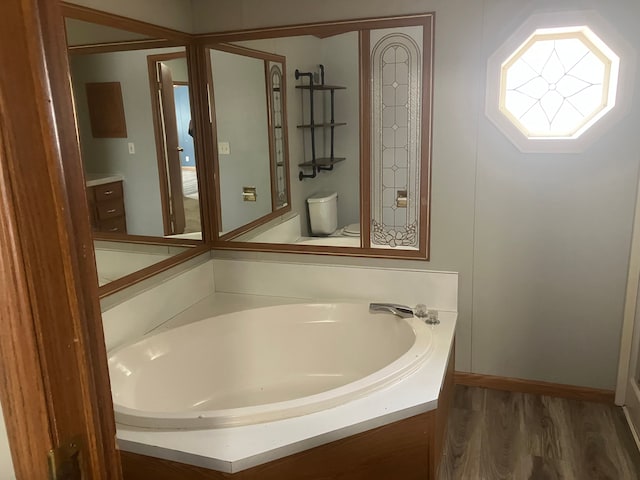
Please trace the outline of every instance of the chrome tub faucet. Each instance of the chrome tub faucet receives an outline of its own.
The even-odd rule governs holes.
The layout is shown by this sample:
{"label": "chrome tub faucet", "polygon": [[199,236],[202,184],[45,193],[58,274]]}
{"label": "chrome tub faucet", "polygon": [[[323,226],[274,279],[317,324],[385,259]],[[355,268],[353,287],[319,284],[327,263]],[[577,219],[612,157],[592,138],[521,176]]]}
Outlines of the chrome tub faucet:
{"label": "chrome tub faucet", "polygon": [[414,316],[414,312],[412,308],[404,305],[388,303],[370,303],[369,308],[369,313],[377,313],[381,312],[392,313],[392,314],[402,318],[410,318]]}

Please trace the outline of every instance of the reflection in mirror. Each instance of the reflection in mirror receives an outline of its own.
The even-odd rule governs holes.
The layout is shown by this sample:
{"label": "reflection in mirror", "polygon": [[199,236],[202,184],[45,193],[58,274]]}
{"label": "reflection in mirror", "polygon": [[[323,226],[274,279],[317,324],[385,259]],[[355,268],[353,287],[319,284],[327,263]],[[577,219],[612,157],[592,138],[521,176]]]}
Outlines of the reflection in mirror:
{"label": "reflection in mirror", "polygon": [[[164,240],[168,236],[202,239],[193,140],[189,133],[191,113],[188,90],[189,82],[184,47],[152,48],[140,49],[159,43],[167,43],[148,36],[111,27],[67,18],[66,25],[72,83],[82,158],[85,172],[90,215],[95,237],[96,256],[100,286],[156,264],[197,246],[199,242]],[[166,73],[164,86],[153,74],[163,66]],[[164,207],[172,201],[183,198],[181,209]],[[182,212],[183,226],[176,225],[174,220]],[[106,234],[112,241],[98,240]],[[162,237],[142,239],[136,236]],[[170,153],[170,145],[176,146]]]}
{"label": "reflection in mirror", "polygon": [[[200,236],[200,217],[192,137],[189,135],[190,109],[188,98],[188,79],[183,47],[76,55],[71,56],[71,69],[83,161],[88,180],[88,195],[93,208],[93,228],[99,232],[114,232],[158,237],[179,234],[193,234]],[[109,134],[97,135],[95,131],[96,118],[109,129],[120,119],[127,126],[121,135]],[[93,86],[118,86],[114,96],[106,96],[101,89],[95,97],[90,94]],[[155,74],[156,67],[160,78],[149,80],[149,63]],[[114,112],[113,106],[117,100],[122,106],[121,112]],[[187,229],[185,218],[192,219]],[[162,61],[168,55],[172,61]]]}
{"label": "reflection in mirror", "polygon": [[[288,124],[297,126],[289,135],[289,154],[292,159],[291,171],[296,179],[291,185],[290,193],[292,214],[283,216],[233,240],[248,242],[361,247],[359,223],[360,219],[360,159],[358,37],[357,31],[321,38],[310,35],[238,42],[242,46],[284,56],[291,71],[309,72],[312,78],[302,77],[296,80],[294,72],[289,74],[288,82],[289,88],[282,92],[287,101]],[[309,168],[300,169],[299,164],[311,164],[314,159],[338,157],[346,159],[334,164],[331,171],[318,171],[316,177],[297,181],[299,172],[312,173]],[[311,79],[317,87],[322,87],[323,77],[320,66],[324,65],[324,87],[337,86],[342,88],[332,91],[326,87],[311,91],[307,88]],[[309,212],[315,213],[313,225]],[[331,108],[332,93],[335,105]],[[313,112],[311,108],[311,98],[313,98]]]}
{"label": "reflection in mirror", "polygon": [[284,77],[285,68],[284,59],[276,61],[258,51],[221,46],[209,50],[210,65],[210,82],[213,86],[213,108],[215,115],[217,150],[217,193],[219,201],[218,228],[219,237],[234,237],[261,220],[288,210],[288,162],[286,124],[286,104],[281,92],[285,84]]}
{"label": "reflection in mirror", "polygon": [[273,206],[273,210],[286,206],[288,201],[285,168],[285,156],[288,150],[285,145],[284,124],[283,83],[283,67],[281,63],[277,62],[269,62],[269,90],[271,94],[271,134],[273,141],[271,164]]}
{"label": "reflection in mirror", "polygon": [[[288,77],[289,88],[282,91],[282,97],[287,100],[289,124],[298,126],[289,136],[289,154],[292,160],[291,174],[300,179],[289,186],[291,211],[245,231],[231,240],[244,243],[237,248],[252,249],[248,242],[260,243],[253,248],[257,250],[327,253],[384,257],[428,259],[431,123],[433,14],[347,21],[305,27],[309,35],[289,35],[302,29],[288,27],[215,35],[219,41],[233,41],[234,45],[282,56],[295,74]],[[221,248],[234,248],[223,242],[216,242]],[[220,183],[226,182],[221,173]],[[255,39],[261,33],[265,38]]]}
{"label": "reflection in mirror", "polygon": [[94,240],[94,246],[99,285],[102,286],[179,254],[189,250],[193,246],[181,245],[170,245],[135,243],[100,240]]}
{"label": "reflection in mirror", "polygon": [[147,56],[150,85],[152,92],[152,105],[154,116],[154,127],[157,149],[164,231],[165,236],[179,236],[185,238],[201,238],[201,228],[194,144],[186,57],[183,52],[152,55]]}
{"label": "reflection in mirror", "polygon": [[76,47],[82,47],[103,45],[113,43],[130,43],[135,42],[139,43],[156,40],[147,35],[123,30],[104,25],[96,24],[72,18],[66,18],[65,23],[67,38],[67,47],[72,50]]}

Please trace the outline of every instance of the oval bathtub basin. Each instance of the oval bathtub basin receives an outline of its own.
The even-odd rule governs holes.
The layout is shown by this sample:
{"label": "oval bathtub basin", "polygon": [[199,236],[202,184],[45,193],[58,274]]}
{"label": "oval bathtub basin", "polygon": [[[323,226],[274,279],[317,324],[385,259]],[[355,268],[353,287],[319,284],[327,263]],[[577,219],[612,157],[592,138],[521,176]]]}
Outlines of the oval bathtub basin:
{"label": "oval bathtub basin", "polygon": [[431,348],[431,329],[417,318],[401,319],[390,314],[369,314],[367,304],[296,304],[254,309],[214,317],[157,334],[110,353],[109,368],[117,423],[134,426],[167,429],[191,429],[224,427],[259,423],[312,413],[353,400],[398,381],[415,371],[426,360]]}

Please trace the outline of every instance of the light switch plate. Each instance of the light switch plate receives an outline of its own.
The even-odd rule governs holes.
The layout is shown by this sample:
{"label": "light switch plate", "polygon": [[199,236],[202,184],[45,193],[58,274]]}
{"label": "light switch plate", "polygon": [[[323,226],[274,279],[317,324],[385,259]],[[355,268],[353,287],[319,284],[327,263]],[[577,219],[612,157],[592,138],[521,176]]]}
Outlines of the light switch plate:
{"label": "light switch plate", "polygon": [[221,155],[229,155],[230,153],[230,146],[229,142],[219,142],[218,145],[218,154]]}
{"label": "light switch plate", "polygon": [[135,144],[133,142],[129,142],[128,144],[128,148],[129,154],[134,155],[135,153]]}

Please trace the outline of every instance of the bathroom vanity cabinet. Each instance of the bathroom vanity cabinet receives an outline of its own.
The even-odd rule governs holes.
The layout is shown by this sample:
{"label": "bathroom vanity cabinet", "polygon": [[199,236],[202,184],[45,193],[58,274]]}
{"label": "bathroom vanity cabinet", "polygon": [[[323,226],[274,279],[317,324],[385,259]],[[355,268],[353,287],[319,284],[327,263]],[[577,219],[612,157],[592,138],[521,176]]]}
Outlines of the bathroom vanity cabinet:
{"label": "bathroom vanity cabinet", "polygon": [[92,229],[97,232],[118,233],[127,233],[125,207],[124,203],[123,180],[110,177],[104,177],[87,181],[87,193]]}
{"label": "bathroom vanity cabinet", "polygon": [[455,350],[451,348],[446,370],[435,409],[273,461],[234,474],[225,473],[163,459],[121,451],[124,480],[151,478],[158,480],[218,480],[227,479],[250,480],[280,480],[285,479],[312,480],[320,478],[339,478],[345,480],[434,480],[438,478],[438,472],[445,442],[450,405],[453,395],[453,381]]}

